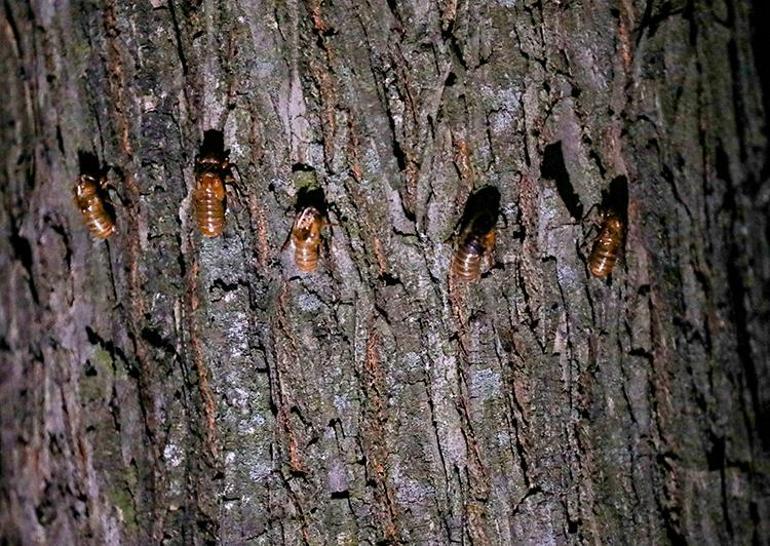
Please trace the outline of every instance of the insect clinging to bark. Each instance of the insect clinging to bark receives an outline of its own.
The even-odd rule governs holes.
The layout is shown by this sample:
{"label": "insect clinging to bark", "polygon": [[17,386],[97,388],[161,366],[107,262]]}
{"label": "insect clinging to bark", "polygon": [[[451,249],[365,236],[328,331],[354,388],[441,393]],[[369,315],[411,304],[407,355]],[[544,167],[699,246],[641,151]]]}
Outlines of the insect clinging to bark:
{"label": "insect clinging to bark", "polygon": [[114,219],[106,198],[104,190],[107,184],[105,178],[98,179],[93,176],[85,173],[80,175],[74,189],[76,204],[84,218],[87,228],[93,236],[99,239],[106,239],[115,232]]}
{"label": "insect clinging to bark", "polygon": [[294,250],[294,260],[298,269],[303,272],[310,272],[315,271],[318,261],[321,242],[321,232],[326,222],[320,211],[316,208],[312,206],[307,206],[300,211],[294,223],[290,236],[290,243]]}
{"label": "insect clinging to bark", "polygon": [[459,244],[454,254],[451,269],[451,274],[462,281],[471,282],[478,280],[482,272],[482,264],[486,270],[491,266],[493,257],[496,240],[495,224],[493,216],[488,212],[483,211],[474,216],[460,235]]}
{"label": "insect clinging to bark", "polygon": [[613,211],[609,211],[604,213],[604,217],[600,231],[595,241],[588,260],[588,266],[590,271],[595,277],[602,278],[606,277],[611,274],[615,265],[624,240],[625,228],[623,220],[618,214]]}
{"label": "insect clinging to bark", "polygon": [[196,160],[195,170],[196,186],[193,196],[197,224],[203,236],[208,237],[218,237],[223,233],[225,225],[226,199],[226,184],[232,183],[232,168],[225,152],[209,152],[202,153]]}

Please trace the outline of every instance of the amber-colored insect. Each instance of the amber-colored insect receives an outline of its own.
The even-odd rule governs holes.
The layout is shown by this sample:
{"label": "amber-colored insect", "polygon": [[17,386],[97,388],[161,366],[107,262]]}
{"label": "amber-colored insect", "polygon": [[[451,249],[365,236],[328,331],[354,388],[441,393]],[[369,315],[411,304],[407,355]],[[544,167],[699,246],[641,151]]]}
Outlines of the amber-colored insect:
{"label": "amber-colored insect", "polygon": [[298,215],[294,223],[290,236],[290,243],[294,250],[294,257],[295,263],[298,269],[303,272],[311,272],[316,269],[318,261],[321,242],[321,232],[326,223],[325,219],[318,209],[309,205],[303,209]]}
{"label": "amber-colored insect", "polygon": [[492,265],[493,256],[496,240],[496,233],[492,216],[488,213],[482,212],[473,218],[461,234],[458,246],[453,257],[451,272],[453,276],[463,281],[472,282],[480,278],[483,264],[485,270]]}
{"label": "amber-colored insect", "polygon": [[106,239],[115,232],[114,219],[106,203],[107,199],[105,195],[106,179],[98,180],[90,174],[81,174],[74,189],[76,204],[82,214],[88,229],[93,236],[100,239]]}
{"label": "amber-colored insect", "polygon": [[593,246],[591,253],[588,260],[588,266],[591,273],[595,276],[601,278],[606,277],[611,274],[616,262],[623,242],[625,229],[624,222],[618,214],[611,212],[605,213],[601,228]]}
{"label": "amber-colored insect", "polygon": [[232,182],[232,168],[225,154],[212,152],[202,154],[196,159],[195,174],[197,184],[193,196],[197,223],[203,236],[208,237],[218,237],[223,233],[225,225],[226,199],[226,185]]}

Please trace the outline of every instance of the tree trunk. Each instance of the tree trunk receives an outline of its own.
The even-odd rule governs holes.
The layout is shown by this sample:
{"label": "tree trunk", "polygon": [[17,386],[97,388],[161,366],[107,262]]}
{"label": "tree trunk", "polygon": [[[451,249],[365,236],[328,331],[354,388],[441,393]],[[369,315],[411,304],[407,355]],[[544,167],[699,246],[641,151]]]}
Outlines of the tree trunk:
{"label": "tree trunk", "polygon": [[[3,544],[377,544],[770,543],[770,194],[767,128],[770,70],[762,58],[767,7],[734,0],[598,0],[227,1],[4,0],[0,49],[3,84],[0,236],[0,526]],[[223,237],[202,239],[194,218],[195,163],[205,138],[222,139],[236,173]],[[494,264],[477,283],[448,282],[451,261],[473,200],[498,213]],[[72,185],[90,163],[107,173],[118,231],[105,242],[92,240],[73,200]],[[329,220],[317,272],[299,273],[286,242],[299,205],[311,194],[325,203]],[[615,207],[628,225],[618,262],[608,281],[591,277],[586,263],[603,214]]]}

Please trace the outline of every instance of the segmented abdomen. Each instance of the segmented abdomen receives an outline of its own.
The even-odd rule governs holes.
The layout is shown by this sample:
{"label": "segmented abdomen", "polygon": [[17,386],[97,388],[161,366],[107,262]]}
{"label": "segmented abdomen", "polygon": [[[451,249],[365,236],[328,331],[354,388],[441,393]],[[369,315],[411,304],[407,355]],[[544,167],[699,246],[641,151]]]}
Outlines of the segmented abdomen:
{"label": "segmented abdomen", "polygon": [[619,218],[612,216],[605,221],[593,247],[589,259],[588,264],[590,272],[595,276],[600,278],[605,277],[611,274],[615,266],[620,248],[623,238],[623,224]]}
{"label": "segmented abdomen", "polygon": [[319,257],[319,242],[300,242],[296,241],[293,241],[295,262],[298,269],[303,272],[311,272],[316,270]]}
{"label": "segmented abdomen", "polygon": [[114,221],[102,202],[101,198],[95,196],[90,199],[88,207],[82,211],[87,227],[91,234],[95,237],[101,239],[105,239],[114,233],[115,229]]}
{"label": "segmented abdomen", "polygon": [[464,281],[474,281],[480,279],[481,269],[481,262],[484,251],[483,245],[473,236],[466,239],[457,250],[454,254],[451,269],[453,275]]}
{"label": "segmented abdomen", "polygon": [[605,277],[611,273],[616,262],[616,255],[608,253],[602,253],[598,250],[592,257],[589,267],[592,274],[597,277]]}
{"label": "segmented abdomen", "polygon": [[195,203],[197,223],[203,236],[210,237],[218,237],[223,233],[225,225],[225,206],[223,200],[208,192],[202,191],[196,195]]}

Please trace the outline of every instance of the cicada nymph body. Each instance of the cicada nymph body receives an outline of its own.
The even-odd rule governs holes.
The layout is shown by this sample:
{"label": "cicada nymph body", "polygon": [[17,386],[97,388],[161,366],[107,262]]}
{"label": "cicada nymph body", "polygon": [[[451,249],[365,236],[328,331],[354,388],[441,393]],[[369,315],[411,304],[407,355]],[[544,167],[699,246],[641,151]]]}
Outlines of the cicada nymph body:
{"label": "cicada nymph body", "polygon": [[588,260],[588,266],[590,271],[595,277],[602,278],[609,276],[612,272],[621,249],[624,238],[625,226],[620,216],[613,212],[607,212],[604,217],[600,231],[595,241]]}
{"label": "cicada nymph body", "polygon": [[492,266],[496,237],[494,220],[491,214],[483,212],[473,218],[460,235],[459,243],[453,257],[451,268],[451,273],[455,278],[467,282],[473,282],[479,279],[483,271]]}
{"label": "cicada nymph body", "polygon": [[318,263],[321,243],[321,232],[326,222],[320,211],[316,207],[309,206],[302,209],[295,220],[290,236],[290,242],[294,252],[294,260],[296,265],[299,270],[306,273],[315,271]]}
{"label": "cicada nymph body", "polygon": [[203,236],[208,237],[218,237],[223,233],[226,223],[225,215],[226,211],[226,181],[231,178],[231,166],[225,155],[217,153],[209,153],[200,155],[196,160],[195,172],[196,186],[193,196],[197,224]]}
{"label": "cicada nymph body", "polygon": [[81,174],[74,189],[76,204],[82,215],[89,231],[96,239],[108,239],[115,231],[115,224],[113,216],[107,204],[106,196],[104,190],[105,180],[98,181],[94,176],[88,174]]}

